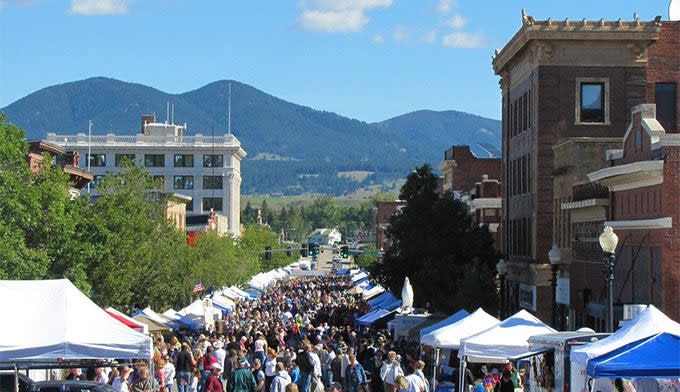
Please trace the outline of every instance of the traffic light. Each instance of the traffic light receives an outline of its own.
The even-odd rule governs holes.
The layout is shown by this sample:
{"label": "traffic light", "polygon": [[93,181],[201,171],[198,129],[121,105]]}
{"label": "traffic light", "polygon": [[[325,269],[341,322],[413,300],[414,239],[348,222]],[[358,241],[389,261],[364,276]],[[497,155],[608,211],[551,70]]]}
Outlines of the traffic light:
{"label": "traffic light", "polygon": [[308,246],[306,243],[302,243],[301,245],[300,254],[303,257],[307,257],[308,255]]}
{"label": "traffic light", "polygon": [[313,256],[318,256],[320,247],[319,244],[310,243],[309,245],[310,255]]}
{"label": "traffic light", "polygon": [[349,247],[345,245],[341,247],[341,251],[340,253],[341,257],[347,259],[349,256]]}
{"label": "traffic light", "polygon": [[265,260],[269,261],[270,260],[272,259],[272,254],[271,247],[267,246],[266,248],[265,246]]}
{"label": "traffic light", "polygon": [[286,251],[286,255],[289,257],[293,256],[292,255],[292,248],[289,246],[287,246]]}

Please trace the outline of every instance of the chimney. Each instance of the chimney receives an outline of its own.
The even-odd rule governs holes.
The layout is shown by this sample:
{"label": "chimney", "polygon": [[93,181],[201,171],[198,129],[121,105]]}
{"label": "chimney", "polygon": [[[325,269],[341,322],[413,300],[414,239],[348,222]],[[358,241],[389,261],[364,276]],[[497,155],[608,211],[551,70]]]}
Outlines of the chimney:
{"label": "chimney", "polygon": [[150,123],[154,123],[156,122],[155,115],[151,114],[151,115],[146,114],[148,115],[142,115],[141,118],[141,126],[140,133],[144,134],[145,126],[146,124]]}

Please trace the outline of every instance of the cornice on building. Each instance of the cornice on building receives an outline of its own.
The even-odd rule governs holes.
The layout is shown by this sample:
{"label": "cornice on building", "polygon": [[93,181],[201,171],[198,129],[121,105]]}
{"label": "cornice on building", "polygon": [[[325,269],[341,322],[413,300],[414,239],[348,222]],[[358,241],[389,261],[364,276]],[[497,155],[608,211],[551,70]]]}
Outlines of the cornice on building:
{"label": "cornice on building", "polygon": [[[550,19],[538,21],[523,12],[523,23],[521,28],[505,46],[502,50],[496,52],[493,58],[492,63],[495,73],[503,77],[503,72],[508,68],[508,64],[523,50],[529,48],[532,52],[528,55],[536,59],[549,59],[556,55],[556,49],[549,42],[563,41],[561,42],[574,41],[582,42],[589,41],[597,42],[610,41],[625,44],[631,55],[631,59],[645,62],[646,50],[647,46],[658,38],[661,27],[661,22],[659,17],[652,21],[624,21],[620,19],[616,21],[606,21],[602,19],[595,21],[584,19],[580,21],[571,21],[567,19],[560,21]],[[570,65],[560,61],[557,65]],[[530,47],[534,41],[538,44]]]}

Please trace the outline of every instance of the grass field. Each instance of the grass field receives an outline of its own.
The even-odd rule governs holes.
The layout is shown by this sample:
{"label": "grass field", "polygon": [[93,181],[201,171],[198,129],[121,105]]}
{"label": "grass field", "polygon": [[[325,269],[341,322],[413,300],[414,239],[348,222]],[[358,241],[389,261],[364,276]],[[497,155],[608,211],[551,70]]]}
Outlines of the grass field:
{"label": "grass field", "polygon": [[[284,205],[286,208],[306,206],[313,204],[315,198],[323,195],[310,195],[282,196],[260,195],[241,195],[241,210],[244,209],[249,200],[252,207],[257,208],[261,205],[263,200],[266,200],[268,207],[274,210],[280,210]],[[349,195],[337,197],[333,197],[335,204],[340,207],[357,207],[368,200],[374,195],[380,193],[381,188],[378,184],[370,187],[362,188]],[[396,199],[396,193],[393,198]]]}

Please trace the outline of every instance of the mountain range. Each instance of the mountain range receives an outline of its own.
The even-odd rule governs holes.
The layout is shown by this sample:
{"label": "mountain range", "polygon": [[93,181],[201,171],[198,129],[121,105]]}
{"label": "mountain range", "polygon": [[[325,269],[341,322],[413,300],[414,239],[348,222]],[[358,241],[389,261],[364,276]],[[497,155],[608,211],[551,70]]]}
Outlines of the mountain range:
{"label": "mountain range", "polygon": [[[466,144],[480,157],[499,156],[500,121],[456,111],[417,111],[376,123],[369,123],[285,101],[243,83],[225,80],[214,82],[195,90],[179,94],[170,94],[148,86],[99,77],[47,87],[35,92],[1,109],[11,122],[23,128],[29,140],[44,138],[46,133],[73,134],[87,131],[88,121],[93,120],[93,133],[135,134],[139,132],[141,115],[156,112],[158,121],[165,121],[167,102],[174,103],[174,122],[188,124],[187,134],[220,135],[227,131],[228,84],[232,91],[232,132],[240,141],[248,155],[242,164],[243,194],[288,194],[317,193],[341,195],[369,185],[385,185],[405,177],[413,168],[426,162],[435,167],[442,159],[444,151],[453,145]],[[362,176],[346,175],[362,171]]]}

